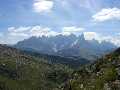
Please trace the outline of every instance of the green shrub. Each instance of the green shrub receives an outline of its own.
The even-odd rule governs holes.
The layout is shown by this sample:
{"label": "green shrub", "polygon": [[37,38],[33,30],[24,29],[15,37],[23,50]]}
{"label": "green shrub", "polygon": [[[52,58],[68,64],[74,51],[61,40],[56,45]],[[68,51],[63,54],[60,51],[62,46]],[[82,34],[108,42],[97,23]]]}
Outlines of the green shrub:
{"label": "green shrub", "polygon": [[105,68],[104,71],[103,75],[103,79],[108,82],[110,81],[114,81],[117,77],[117,75],[118,77],[117,72],[114,67],[108,67],[110,68]]}

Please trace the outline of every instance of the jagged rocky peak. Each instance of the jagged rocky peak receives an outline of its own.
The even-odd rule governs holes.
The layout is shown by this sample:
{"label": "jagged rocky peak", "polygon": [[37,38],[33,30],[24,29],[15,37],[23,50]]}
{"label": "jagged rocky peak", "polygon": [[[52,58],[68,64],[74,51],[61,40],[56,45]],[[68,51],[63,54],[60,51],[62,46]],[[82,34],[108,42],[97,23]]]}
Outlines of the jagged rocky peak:
{"label": "jagged rocky peak", "polygon": [[60,34],[55,36],[48,37],[44,36],[40,37],[32,37],[27,39],[23,41],[18,42],[15,46],[16,47],[20,49],[30,50],[39,52],[39,53],[50,54],[50,55],[71,56],[69,57],[76,55],[77,52],[77,57],[79,54],[79,57],[84,57],[82,56],[86,57],[86,55],[91,57],[92,56],[96,55],[100,55],[107,51],[111,51],[112,50],[117,47],[114,46],[114,44],[106,43],[107,42],[98,43],[98,40],[86,40],[84,34],[83,32],[82,34],[78,36],[73,34],[68,35],[64,35]]}
{"label": "jagged rocky peak", "polygon": [[84,41],[85,41],[85,37],[83,32],[80,36],[79,34],[79,40]]}

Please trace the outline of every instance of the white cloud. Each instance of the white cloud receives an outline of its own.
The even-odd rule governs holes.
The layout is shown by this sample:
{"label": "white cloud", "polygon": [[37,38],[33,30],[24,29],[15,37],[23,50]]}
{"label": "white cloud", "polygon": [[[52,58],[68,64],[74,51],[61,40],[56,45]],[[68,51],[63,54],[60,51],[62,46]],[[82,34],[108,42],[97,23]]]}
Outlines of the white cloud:
{"label": "white cloud", "polygon": [[13,27],[9,27],[8,30],[10,32],[14,32],[18,33],[27,31],[32,27],[24,27],[22,26],[18,28]]}
{"label": "white cloud", "polygon": [[31,28],[30,32],[29,32],[31,36],[37,36],[37,37],[45,35],[43,36],[49,36],[53,35],[53,36],[57,34],[57,32],[51,30],[50,28],[46,27],[44,28],[40,26],[33,26],[35,27]]}
{"label": "white cloud", "polygon": [[105,38],[106,40],[111,42],[115,44],[116,46],[120,46],[120,36],[118,32],[117,34],[113,36],[109,36]]}
{"label": "white cloud", "polygon": [[62,34],[68,35],[72,33],[74,34],[84,31],[85,29],[81,27],[71,26],[69,27],[63,27],[62,30]]}
{"label": "white cloud", "polygon": [[110,42],[116,45],[116,46],[120,46],[120,34],[118,33],[114,35],[103,35],[102,33],[92,32],[84,32],[84,35],[86,40],[90,40],[94,39],[100,41],[98,42],[106,41]]}
{"label": "white cloud", "polygon": [[9,27],[7,32],[3,34],[4,33],[0,33],[0,43],[6,43],[13,44],[19,42],[17,41],[21,41],[30,37],[33,36],[39,37],[44,35],[45,36],[54,36],[60,34],[57,32],[53,31],[49,28],[47,27],[42,27],[38,25],[36,26],[28,26],[24,27],[26,26],[22,27],[24,26],[16,27]]}
{"label": "white cloud", "polygon": [[56,35],[58,33],[56,32],[51,30],[50,28],[46,27],[42,27],[38,25],[39,26],[35,26],[21,27],[16,27],[18,28],[14,27],[9,27],[8,30],[8,34],[11,36],[21,36],[26,37],[37,36],[37,37],[45,35],[44,36]]}
{"label": "white cloud", "polygon": [[84,35],[87,40],[98,39],[99,39],[100,35],[98,33],[94,32],[84,32]]}
{"label": "white cloud", "polygon": [[112,36],[108,35],[103,35],[102,33],[94,32],[84,32],[84,35],[86,40],[90,40],[94,39],[99,41],[100,42],[105,40],[106,41],[110,41],[110,38],[114,38]]}
{"label": "white cloud", "polygon": [[10,36],[14,36],[17,37],[15,36],[19,37],[21,36],[22,37],[28,37],[29,36],[28,33],[31,28],[32,27],[24,27],[22,26],[17,28],[15,27],[9,27],[8,29],[8,33]]}
{"label": "white cloud", "polygon": [[109,20],[114,20],[112,19],[119,20],[120,20],[120,9],[118,8],[106,8],[108,9],[103,9],[99,12],[92,16],[92,17],[94,20],[95,21],[101,22]]}
{"label": "white cloud", "polygon": [[52,0],[34,0],[33,7],[33,9],[36,10],[34,11],[39,13],[46,12],[50,12],[53,7],[54,3]]}

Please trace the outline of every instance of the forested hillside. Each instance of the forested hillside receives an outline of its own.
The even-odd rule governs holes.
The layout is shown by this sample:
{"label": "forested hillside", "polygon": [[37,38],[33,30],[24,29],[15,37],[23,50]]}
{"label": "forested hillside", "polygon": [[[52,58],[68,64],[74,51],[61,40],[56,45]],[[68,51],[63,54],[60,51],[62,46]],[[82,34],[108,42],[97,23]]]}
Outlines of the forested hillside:
{"label": "forested hillside", "polygon": [[64,90],[120,90],[120,48],[118,49],[114,52],[112,52],[112,53],[105,56],[94,63],[80,68],[78,71],[74,71],[74,73],[72,75],[71,79],[69,79],[69,81],[65,83],[65,85]]}
{"label": "forested hillside", "polygon": [[[72,74],[72,69],[68,68],[67,66],[55,64],[50,64],[46,62],[44,62],[43,58],[40,58],[33,56],[28,55],[25,53],[16,49],[8,47],[5,45],[0,45],[0,90],[59,90],[62,83],[68,79],[70,74],[71,72]],[[45,61],[47,61],[46,59]]]}
{"label": "forested hillside", "polygon": [[[77,69],[76,69],[68,64],[62,63],[50,63],[53,60],[59,60],[64,58],[57,59],[59,58],[51,59],[54,57],[55,56],[50,57],[49,55],[47,56],[42,56],[36,53],[30,52],[21,51],[17,49],[9,47],[5,45],[0,45],[0,89],[3,90],[50,90],[120,90],[120,48],[113,52],[104,56],[96,61],[96,62],[82,66],[77,67]],[[53,59],[50,61],[49,63],[48,61],[48,60]],[[73,65],[76,63],[72,62],[74,63]]]}

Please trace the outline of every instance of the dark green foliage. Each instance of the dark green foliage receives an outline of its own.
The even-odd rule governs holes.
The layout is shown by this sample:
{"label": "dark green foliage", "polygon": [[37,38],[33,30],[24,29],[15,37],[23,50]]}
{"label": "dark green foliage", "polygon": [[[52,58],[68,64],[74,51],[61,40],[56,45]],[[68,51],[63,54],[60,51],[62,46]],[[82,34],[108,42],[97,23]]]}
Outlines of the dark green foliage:
{"label": "dark green foliage", "polygon": [[73,70],[67,67],[67,66],[56,64],[51,64],[46,62],[47,60],[42,58],[29,55],[16,49],[1,45],[0,46],[0,90],[59,90],[63,82],[67,80],[68,76],[71,75],[72,71]]}
{"label": "dark green foliage", "polygon": [[[76,70],[71,69],[68,64],[62,63],[51,63],[46,60],[50,57],[51,61],[54,60],[58,59],[58,57],[56,58],[52,57],[54,56],[42,56],[45,58],[43,58],[40,56],[32,55],[25,52],[25,53],[20,51],[16,49],[5,46],[1,46],[0,44],[0,90],[46,90],[120,90],[120,55],[119,50],[116,51],[103,57],[95,62],[91,64],[85,65]],[[61,59],[60,57],[59,61]]]}
{"label": "dark green foliage", "polygon": [[120,77],[119,79],[120,75],[120,50],[115,50],[117,51],[113,52],[112,53],[105,56],[92,64],[84,66],[77,71],[73,73],[72,77],[68,82],[68,84],[65,84],[65,86],[64,90],[70,90],[69,87],[71,87],[71,90],[120,90]]}

